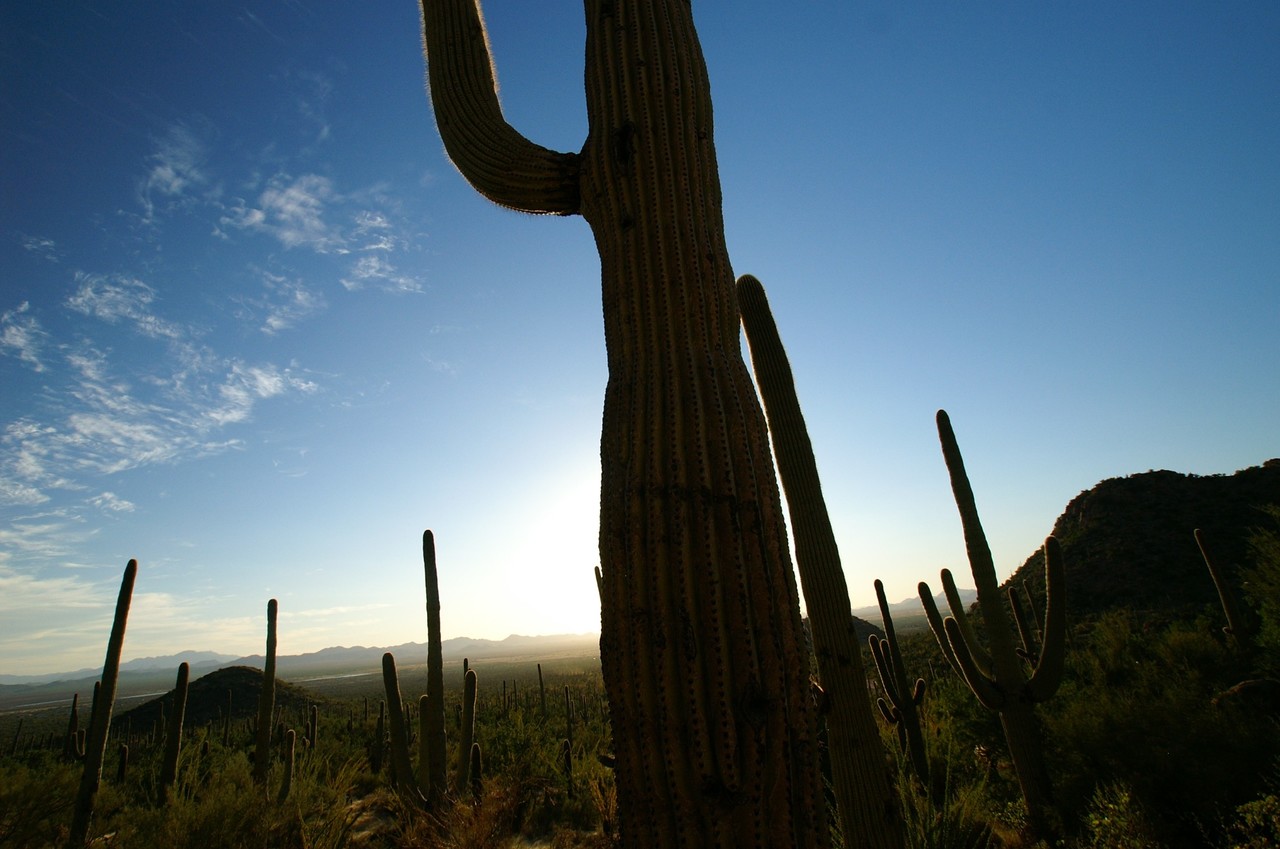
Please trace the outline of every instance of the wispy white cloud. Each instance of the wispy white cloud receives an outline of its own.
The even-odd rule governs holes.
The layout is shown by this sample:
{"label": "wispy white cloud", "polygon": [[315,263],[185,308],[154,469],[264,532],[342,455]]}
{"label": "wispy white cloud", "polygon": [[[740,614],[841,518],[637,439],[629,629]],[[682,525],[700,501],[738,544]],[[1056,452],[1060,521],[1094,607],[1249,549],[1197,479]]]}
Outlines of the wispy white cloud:
{"label": "wispy white cloud", "polygon": [[157,199],[179,199],[193,189],[207,184],[209,180],[204,170],[207,157],[207,147],[191,127],[184,123],[178,123],[170,127],[165,135],[156,142],[155,150],[148,158],[149,170],[138,185],[138,198],[144,209],[144,220],[151,221],[155,216]]}
{"label": "wispy white cloud", "polygon": [[261,233],[274,237],[286,248],[307,247],[319,253],[330,253],[343,248],[344,240],[340,231],[325,221],[326,205],[340,200],[329,178],[315,174],[307,174],[294,179],[282,174],[272,179],[253,206],[241,202],[232,207],[220,220],[221,231],[229,228]]}
{"label": "wispy white cloud", "polygon": [[89,499],[89,503],[99,508],[104,511],[115,512],[132,512],[137,508],[133,503],[117,496],[115,493],[107,491],[100,494]]}
{"label": "wispy white cloud", "polygon": [[78,312],[98,318],[110,323],[125,322],[132,325],[136,331],[151,338],[175,340],[183,337],[183,330],[175,323],[158,317],[150,309],[157,296],[151,287],[139,280],[121,276],[96,275],[76,272],[77,290],[68,300],[67,305]]}
{"label": "wispy white cloud", "polygon": [[266,315],[260,328],[261,332],[272,335],[295,326],[305,318],[324,309],[328,303],[320,291],[308,287],[299,279],[292,279],[268,272],[262,272],[267,297],[261,305],[265,310]]}
{"label": "wispy white cloud", "polygon": [[40,349],[47,339],[48,335],[42,328],[34,316],[29,315],[30,309],[30,302],[23,302],[19,306],[0,315],[0,350],[11,352],[37,372],[43,372],[45,368],[40,356]]}
{"label": "wispy white cloud", "polygon": [[374,287],[383,291],[398,293],[419,293],[424,290],[420,281],[400,273],[392,263],[379,253],[369,253],[358,258],[348,273],[341,280],[342,285],[349,291],[358,291],[368,287]]}
{"label": "wispy white cloud", "polygon": [[49,238],[23,235],[21,241],[23,248],[29,252],[38,255],[51,262],[58,263],[61,258],[55,241]]}
{"label": "wispy white cloud", "polygon": [[275,397],[290,392],[313,393],[319,388],[314,382],[294,376],[289,369],[283,369],[273,366],[248,366],[235,362],[218,390],[219,402],[205,411],[205,416],[219,426],[245,421],[258,401]]}

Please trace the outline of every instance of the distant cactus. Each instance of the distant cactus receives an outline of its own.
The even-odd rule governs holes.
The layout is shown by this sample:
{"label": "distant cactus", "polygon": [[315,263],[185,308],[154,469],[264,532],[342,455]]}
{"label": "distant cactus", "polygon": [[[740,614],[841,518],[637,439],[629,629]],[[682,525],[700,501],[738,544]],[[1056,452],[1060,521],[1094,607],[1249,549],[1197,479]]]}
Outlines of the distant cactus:
{"label": "distant cactus", "polygon": [[64,758],[69,761],[76,761],[83,760],[84,756],[83,744],[80,739],[79,732],[79,716],[78,705],[79,693],[74,693],[69,713],[68,726],[65,738],[64,751]]}
{"label": "distant cactus", "polygon": [[1196,528],[1193,532],[1194,537],[1219,596],[1220,603],[1228,624],[1222,629],[1224,633],[1233,639],[1238,649],[1247,652],[1252,646],[1252,632],[1240,609],[1235,592],[1226,576],[1221,570],[1206,544],[1202,530]]}
{"label": "distant cactus", "polygon": [[943,570],[943,584],[953,615],[942,620],[926,582],[919,583],[920,597],[941,649],[985,708],[998,712],[1027,809],[1029,829],[1038,840],[1052,838],[1058,826],[1051,821],[1052,803],[1051,782],[1044,758],[1041,730],[1032,706],[1053,696],[1062,678],[1066,645],[1065,585],[1060,547],[1052,535],[1045,540],[1046,598],[1042,644],[1030,677],[1026,677],[999,590],[992,556],[984,533],[956,439],[945,411],[937,412],[940,441],[963,528],[966,546],[989,647],[984,651],[969,623],[950,572]]}
{"label": "distant cactus", "polygon": [[382,700],[379,704],[379,712],[373,736],[369,743],[369,757],[371,772],[375,774],[380,773],[383,762],[383,754],[385,747],[385,726],[386,704]]}
{"label": "distant cactus", "polygon": [[901,847],[905,836],[896,794],[884,765],[884,752],[866,691],[866,677],[859,640],[854,624],[844,570],[823,495],[812,445],[798,399],[792,371],[761,283],[746,274],[737,281],[739,308],[788,506],[795,549],[795,561],[804,595],[825,702],[834,791],[846,840],[861,847]]}
{"label": "distant cactus", "polygon": [[421,746],[420,761],[424,755],[426,762],[420,782],[421,788],[434,805],[446,791],[446,730],[441,631],[441,603],[439,591],[433,531],[428,530],[423,533],[423,549],[428,633],[427,690],[425,701],[422,705]]}
{"label": "distant cactus", "polygon": [[189,664],[184,662],[179,665],[175,686],[171,716],[168,724],[165,749],[160,778],[160,799],[162,804],[168,800],[169,793],[176,779],[189,686]]}
{"label": "distant cactus", "polygon": [[542,718],[545,720],[547,716],[547,708],[545,687],[541,663],[537,663],[537,668],[539,687],[541,714]]}
{"label": "distant cactus", "polygon": [[271,732],[274,709],[278,604],[277,599],[270,599],[267,608],[267,626],[266,649],[260,694],[253,775],[256,783],[265,784],[270,766]]}
{"label": "distant cactus", "polygon": [[319,716],[319,709],[317,704],[311,704],[309,712],[308,731],[307,735],[308,739],[307,744],[307,748],[314,750],[318,744]]}
{"label": "distant cactus", "polygon": [[68,849],[80,849],[86,842],[99,786],[117,687],[120,659],[132,594],[138,567],[136,560],[130,560],[124,572],[105,658],[99,693],[95,699],[86,741],[84,765],[73,812],[73,818],[67,842]]}
{"label": "distant cactus", "polygon": [[461,794],[466,787],[471,755],[471,748],[474,740],[475,713],[477,700],[478,680],[475,670],[467,670],[464,679],[464,695],[461,712],[460,742],[457,768],[454,783],[455,792]]}
{"label": "distant cactus", "polygon": [[126,776],[129,758],[129,748],[127,744],[122,742],[118,748],[118,760],[116,776],[116,784],[123,784],[125,780]]}
{"label": "distant cactus", "polygon": [[929,768],[919,710],[925,691],[925,681],[918,677],[913,684],[909,682],[882,582],[877,578],[874,584],[885,632],[884,639],[872,633],[868,638],[875,665],[879,675],[884,696],[877,700],[878,707],[887,722],[895,727],[901,747],[908,757],[912,770],[924,787],[931,789],[929,781]]}

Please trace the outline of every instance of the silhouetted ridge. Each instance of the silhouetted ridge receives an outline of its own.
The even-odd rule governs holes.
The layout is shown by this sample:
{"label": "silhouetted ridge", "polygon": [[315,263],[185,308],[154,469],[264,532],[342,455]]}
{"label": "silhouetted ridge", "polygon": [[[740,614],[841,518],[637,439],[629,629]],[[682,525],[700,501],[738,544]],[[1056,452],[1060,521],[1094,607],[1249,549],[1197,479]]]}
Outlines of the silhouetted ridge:
{"label": "silhouetted ridge", "polygon": [[[1074,498],[1054,524],[1053,533],[1063,546],[1069,615],[1077,621],[1117,607],[1152,612],[1192,611],[1218,604],[1217,594],[1192,534],[1197,527],[1203,530],[1212,555],[1233,575],[1247,562],[1247,539],[1253,529],[1266,523],[1258,507],[1280,503],[1280,458],[1227,475],[1200,476],[1161,470],[1105,480]],[[1035,552],[1009,579],[1018,584],[1025,578],[1042,600],[1044,576],[1042,551]]]}
{"label": "silhouetted ridge", "polygon": [[[259,694],[262,684],[262,670],[245,666],[232,666],[217,670],[191,682],[189,686],[184,725],[188,728],[197,728],[225,718],[230,690],[230,710],[233,720],[249,719],[256,716]],[[160,718],[161,711],[168,712],[172,703],[172,691],[113,717],[113,723],[119,727],[127,722],[136,730],[144,729]],[[311,704],[326,701],[302,688],[277,678],[275,701],[277,709],[284,707],[287,716],[296,716]]]}

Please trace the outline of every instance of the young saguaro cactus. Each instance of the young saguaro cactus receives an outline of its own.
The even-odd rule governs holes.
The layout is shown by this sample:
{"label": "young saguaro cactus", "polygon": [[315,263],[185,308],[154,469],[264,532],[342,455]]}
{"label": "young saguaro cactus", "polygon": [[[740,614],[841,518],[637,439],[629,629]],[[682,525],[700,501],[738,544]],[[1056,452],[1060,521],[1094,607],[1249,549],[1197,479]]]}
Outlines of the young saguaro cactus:
{"label": "young saguaro cactus", "polygon": [[454,784],[454,790],[460,797],[467,785],[467,778],[470,765],[471,747],[474,741],[475,716],[478,687],[478,678],[474,669],[468,669],[464,676],[464,695],[461,713],[460,734],[460,742],[457,767]]}
{"label": "young saguaro cactus", "polygon": [[384,685],[390,730],[393,777],[397,791],[404,799],[420,804],[425,803],[425,797],[420,793],[412,766],[409,751],[408,726],[405,714],[394,656],[391,652],[385,652],[382,659]]}
{"label": "young saguaro cactus", "polygon": [[791,519],[797,569],[806,602],[821,684],[825,694],[833,787],[847,843],[863,847],[901,847],[905,838],[895,790],[890,783],[881,740],[866,692],[866,673],[852,615],[845,575],[823,494],[807,426],[799,403],[792,371],[762,284],[751,275],[743,275],[737,282],[739,306],[759,390],[762,398]]}
{"label": "young saguaro cactus", "polygon": [[94,701],[86,737],[84,765],[73,812],[73,818],[67,842],[68,849],[79,849],[85,845],[99,786],[117,687],[120,661],[129,610],[138,567],[136,560],[130,560],[126,567],[120,588],[98,693]]}
{"label": "young saguaro cactus", "polygon": [[1030,676],[1025,675],[1022,656],[1015,645],[1015,636],[1003,604],[991,555],[956,439],[945,410],[937,413],[939,436],[954,495],[961,518],[968,558],[978,595],[988,646],[984,650],[967,618],[950,572],[943,570],[943,586],[953,614],[944,620],[939,614],[929,586],[921,581],[918,591],[940,648],[985,708],[998,712],[1028,813],[1028,824],[1036,839],[1053,837],[1051,781],[1043,756],[1042,734],[1033,706],[1053,696],[1062,678],[1066,646],[1065,585],[1060,547],[1052,535],[1045,540],[1046,596],[1042,644]]}
{"label": "young saguaro cactus", "polygon": [[447,153],[465,178],[490,201],[525,212],[583,215],[594,235],[600,258],[608,372],[601,442],[600,566],[602,574],[601,657],[616,748],[619,827],[624,846],[825,847],[829,841],[798,596],[764,420],[740,347],[737,299],[724,234],[709,81],[688,0],[589,0],[586,5],[586,139],[579,153],[554,152],[523,137],[502,117],[478,0],[421,0],[431,99]]}

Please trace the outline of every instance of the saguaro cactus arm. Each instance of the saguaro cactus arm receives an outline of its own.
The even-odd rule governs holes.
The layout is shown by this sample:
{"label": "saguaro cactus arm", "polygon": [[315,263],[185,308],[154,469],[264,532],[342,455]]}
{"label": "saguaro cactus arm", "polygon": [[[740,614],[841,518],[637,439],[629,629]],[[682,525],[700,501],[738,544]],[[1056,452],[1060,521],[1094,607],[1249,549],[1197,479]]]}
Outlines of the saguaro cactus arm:
{"label": "saguaro cactus arm", "polygon": [[1064,567],[1060,545],[1056,537],[1050,536],[1045,539],[1044,550],[1046,565],[1046,600],[1042,641],[1035,668],[1027,687],[1033,700],[1039,702],[1047,700],[1057,691],[1064,672],[1067,634]]}
{"label": "saguaro cactus arm", "polygon": [[502,114],[483,18],[475,0],[431,0],[422,4],[429,81],[438,128],[451,161],[478,192],[498,204],[525,212],[565,214],[579,213],[578,158],[576,154],[559,153],[535,144],[511,127]]}

